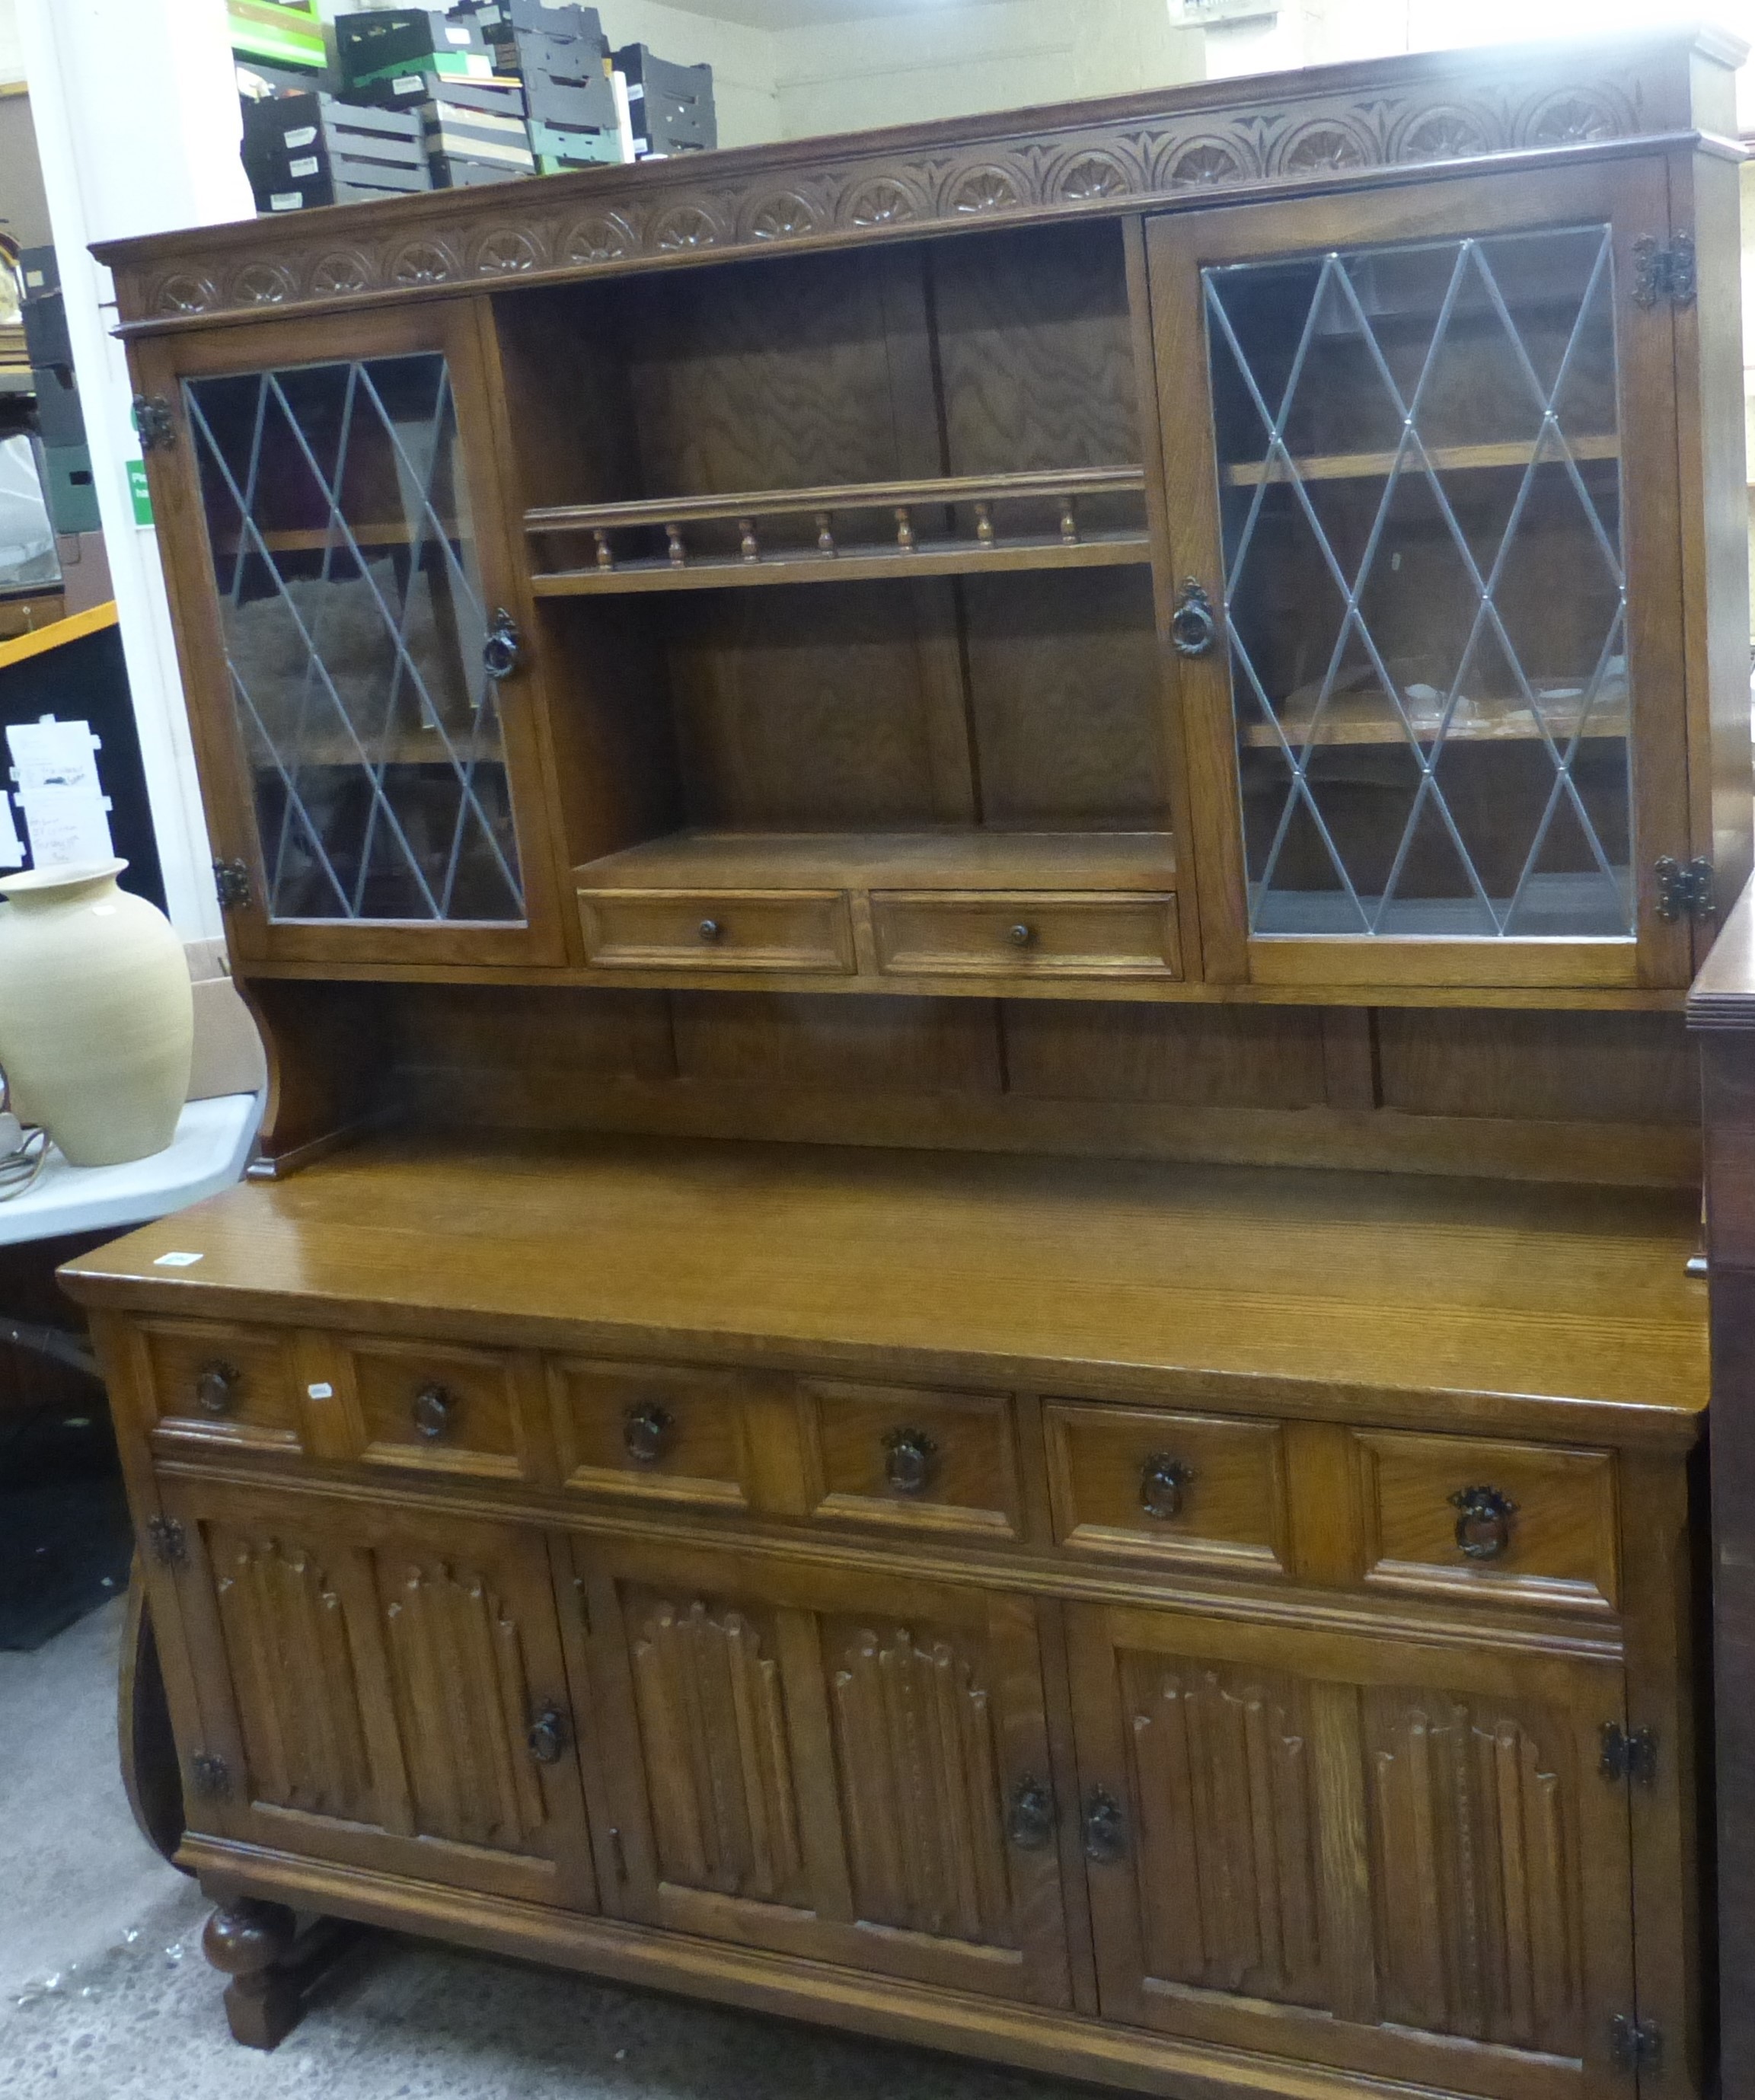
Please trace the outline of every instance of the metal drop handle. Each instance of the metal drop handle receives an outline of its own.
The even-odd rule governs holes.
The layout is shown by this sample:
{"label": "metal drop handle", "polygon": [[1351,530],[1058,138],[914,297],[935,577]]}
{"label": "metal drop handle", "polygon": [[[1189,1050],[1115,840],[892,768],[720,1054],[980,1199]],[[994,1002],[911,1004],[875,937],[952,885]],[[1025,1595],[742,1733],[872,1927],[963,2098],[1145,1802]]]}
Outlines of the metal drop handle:
{"label": "metal drop handle", "polygon": [[1457,1546],[1466,1557],[1478,1561],[1501,1558],[1510,1549],[1512,1519],[1518,1507],[1510,1498],[1492,1485],[1482,1485],[1463,1488],[1449,1496],[1450,1505],[1459,1511],[1454,1531]]}
{"label": "metal drop handle", "polygon": [[648,1467],[656,1464],[664,1454],[673,1424],[672,1417],[664,1407],[653,1403],[630,1408],[624,1416],[624,1444],[628,1459],[636,1465]]}
{"label": "metal drop handle", "polygon": [[1014,1791],[1007,1815],[1006,1829],[1008,1839],[1017,1848],[1027,1851],[1043,1850],[1054,1835],[1056,1813],[1053,1795],[1046,1785],[1033,1776],[1022,1779]]}
{"label": "metal drop handle", "polygon": [[421,1388],[414,1396],[410,1408],[415,1429],[422,1438],[432,1442],[444,1436],[453,1425],[457,1409],[457,1401],[444,1386],[434,1381]]}
{"label": "metal drop handle", "polygon": [[1173,648],[1179,655],[1191,658],[1204,656],[1212,650],[1216,636],[1217,624],[1210,597],[1198,580],[1192,576],[1184,579],[1171,620],[1171,635]]}
{"label": "metal drop handle", "polygon": [[527,1731],[527,1742],[531,1755],[540,1764],[552,1765],[560,1762],[567,1745],[568,1734],[566,1716],[559,1708],[551,1704],[545,1705]]}
{"label": "metal drop handle", "polygon": [[238,1400],[243,1383],[243,1374],[236,1366],[223,1361],[215,1361],[202,1365],[194,1377],[194,1395],[200,1410],[211,1416],[222,1417],[232,1412]]}
{"label": "metal drop handle", "polygon": [[1083,1847],[1087,1859],[1096,1864],[1112,1864],[1125,1857],[1128,1842],[1125,1814],[1119,1802],[1104,1789],[1097,1786],[1087,1797],[1083,1815]]}
{"label": "metal drop handle", "polygon": [[1169,1454],[1156,1453],[1146,1457],[1141,1467],[1140,1498],[1143,1512],[1158,1520],[1171,1520],[1180,1516],[1184,1508],[1185,1491],[1195,1478],[1193,1469]]}
{"label": "metal drop handle", "polygon": [[897,1427],[884,1436],[886,1478],[892,1491],[900,1495],[918,1495],[926,1491],[936,1467],[937,1446],[922,1430]]}
{"label": "metal drop handle", "polygon": [[511,675],[519,660],[522,639],[518,628],[506,609],[496,607],[483,646],[483,664],[488,677],[496,682]]}

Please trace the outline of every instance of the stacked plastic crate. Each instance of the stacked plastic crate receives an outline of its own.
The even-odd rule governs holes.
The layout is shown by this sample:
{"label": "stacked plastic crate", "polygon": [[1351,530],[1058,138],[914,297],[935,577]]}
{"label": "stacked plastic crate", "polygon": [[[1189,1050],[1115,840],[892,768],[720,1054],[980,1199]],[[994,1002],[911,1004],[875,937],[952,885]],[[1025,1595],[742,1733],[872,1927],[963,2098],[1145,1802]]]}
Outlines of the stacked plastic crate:
{"label": "stacked plastic crate", "polygon": [[475,10],[461,7],[448,14],[434,11],[388,11],[337,16],[335,24],[337,60],[349,100],[373,102],[415,120],[435,188],[504,181],[536,171],[527,130],[524,95],[519,82],[502,69]]}

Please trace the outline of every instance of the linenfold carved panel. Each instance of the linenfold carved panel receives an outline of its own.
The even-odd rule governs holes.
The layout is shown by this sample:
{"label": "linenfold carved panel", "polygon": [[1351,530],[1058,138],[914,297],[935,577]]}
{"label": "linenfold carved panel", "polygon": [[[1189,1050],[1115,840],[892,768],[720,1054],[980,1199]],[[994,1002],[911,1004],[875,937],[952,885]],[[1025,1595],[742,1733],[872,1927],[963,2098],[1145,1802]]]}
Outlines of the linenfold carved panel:
{"label": "linenfold carved panel", "polygon": [[547,1818],[544,1801],[525,1739],[534,1705],[518,1623],[481,1575],[438,1562],[405,1561],[379,1555],[385,1594],[383,1609],[401,1745],[417,1833],[514,1851],[528,1849]]}
{"label": "linenfold carved panel", "polygon": [[880,133],[802,164],[752,153],[703,158],[699,172],[674,161],[434,195],[419,207],[346,207],[355,223],[339,238],[334,212],[261,224],[258,246],[225,242],[230,269],[210,267],[215,235],[194,231],[179,258],[135,262],[122,249],[113,252],[124,325],[176,321],[239,310],[285,308],[428,287],[614,271],[692,253],[763,249],[1050,214],[1110,210],[1157,199],[1321,183],[1371,170],[1601,143],[1687,123],[1687,44],[1679,38],[1635,60],[1598,58],[1595,73],[1496,54],[1476,64],[1413,60],[1348,70],[1343,82],[1293,88],[1277,78],[1274,99],[1216,104],[1210,89],[1105,107],[1104,121],[1066,120],[1048,132],[1005,131],[1003,121],[971,120],[968,138],[899,148]]}
{"label": "linenfold carved panel", "polygon": [[1317,1890],[1317,1817],[1303,1687],[1293,1680],[1237,1668],[1210,1668],[1138,1655],[1127,1659],[1125,1697],[1140,1826],[1137,1858],[1144,1952],[1149,1974],[1168,1981],[1307,2005],[1325,2002]]}
{"label": "linenfold carved panel", "polygon": [[320,1559],[304,1546],[271,1538],[219,1532],[212,1542],[216,1590],[245,1751],[250,1798],[273,1806],[367,1824],[380,1820],[364,1726],[361,1697],[343,1605]]}
{"label": "linenfold carved panel", "polygon": [[987,1945],[1016,1945],[1004,1850],[1003,1815],[990,1698],[977,1663],[954,1640],[933,1633],[844,1621],[825,1626],[825,1652],[830,1667],[844,1820],[857,1913],[862,1920]]}
{"label": "linenfold carved panel", "polygon": [[1576,1813],[1566,1736],[1548,1718],[1449,1693],[1374,1691],[1365,1696],[1383,2018],[1418,2028],[1574,2058],[1581,2052],[1576,1838],[1568,1823]]}
{"label": "linenfold carved panel", "polygon": [[681,1603],[633,1589],[625,1604],[646,1780],[661,1874],[666,1882],[763,1901],[805,1900],[796,1798],[780,1670],[771,1623],[746,1608],[696,1599]]}

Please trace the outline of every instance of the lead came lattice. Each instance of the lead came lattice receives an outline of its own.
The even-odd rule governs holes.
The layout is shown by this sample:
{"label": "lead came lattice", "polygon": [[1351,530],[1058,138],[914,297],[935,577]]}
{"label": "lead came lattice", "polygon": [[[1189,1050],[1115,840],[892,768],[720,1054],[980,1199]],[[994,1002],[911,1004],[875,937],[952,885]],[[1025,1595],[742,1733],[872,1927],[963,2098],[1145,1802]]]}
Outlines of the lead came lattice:
{"label": "lead came lattice", "polygon": [[1594,227],[1211,267],[1202,272],[1219,437],[1227,621],[1237,717],[1252,929],[1255,933],[1628,938],[1634,929],[1626,635],[1609,229]]}
{"label": "lead came lattice", "polygon": [[425,354],[286,368],[185,382],[185,399],[199,463],[236,708],[254,775],[269,915],[275,919],[521,922],[524,913],[494,687],[482,666],[486,631],[448,373],[442,355]]}

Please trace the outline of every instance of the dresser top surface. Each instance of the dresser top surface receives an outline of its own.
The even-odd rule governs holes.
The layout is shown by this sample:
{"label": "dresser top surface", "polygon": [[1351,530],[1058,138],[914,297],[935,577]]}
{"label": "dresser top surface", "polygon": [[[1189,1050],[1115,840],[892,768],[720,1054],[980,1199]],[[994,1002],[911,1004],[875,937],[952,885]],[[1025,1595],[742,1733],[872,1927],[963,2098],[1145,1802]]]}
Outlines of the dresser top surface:
{"label": "dresser top surface", "polygon": [[1626,1410],[1630,1436],[1687,1437],[1709,1394],[1705,1286],[1683,1273],[1697,1240],[1696,1206],[1684,1193],[1396,1175],[709,1141],[548,1139],[447,1145],[408,1137],[343,1153],[281,1183],[246,1185],[76,1260],[61,1273],[87,1304],[225,1318],[366,1324],[415,1333],[731,1359],[761,1355],[826,1364],[883,1352],[888,1370],[1027,1379],[1158,1379],[1184,1398],[1343,1412],[1369,1398],[1435,1407],[1502,1396],[1510,1423],[1528,1400],[1574,1403],[1578,1434],[1608,1435],[1602,1410]]}

